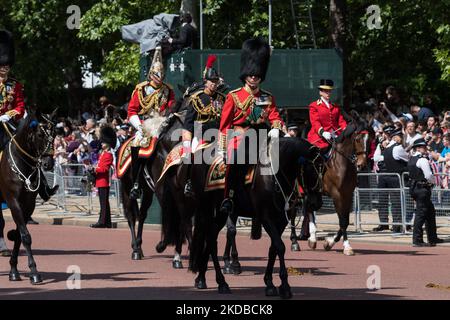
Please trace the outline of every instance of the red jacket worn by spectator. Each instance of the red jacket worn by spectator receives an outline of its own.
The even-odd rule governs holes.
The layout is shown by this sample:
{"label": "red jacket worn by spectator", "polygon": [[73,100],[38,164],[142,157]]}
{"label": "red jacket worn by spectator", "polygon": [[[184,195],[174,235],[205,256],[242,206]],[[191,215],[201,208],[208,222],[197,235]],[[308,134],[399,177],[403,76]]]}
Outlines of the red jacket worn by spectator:
{"label": "red jacket worn by spectator", "polygon": [[326,131],[339,136],[347,126],[346,122],[340,111],[339,106],[335,104],[329,103],[329,108],[321,98],[319,100],[312,102],[309,107],[309,113],[310,117],[311,129],[308,134],[308,141],[313,144],[322,149],[327,148],[329,144],[327,142],[321,135],[321,132]]}
{"label": "red jacket worn by spectator", "polygon": [[111,152],[109,151],[103,151],[100,156],[96,170],[95,169],[96,175],[96,185],[94,185],[98,188],[105,187],[110,187],[109,174],[110,169],[113,164],[113,156]]}

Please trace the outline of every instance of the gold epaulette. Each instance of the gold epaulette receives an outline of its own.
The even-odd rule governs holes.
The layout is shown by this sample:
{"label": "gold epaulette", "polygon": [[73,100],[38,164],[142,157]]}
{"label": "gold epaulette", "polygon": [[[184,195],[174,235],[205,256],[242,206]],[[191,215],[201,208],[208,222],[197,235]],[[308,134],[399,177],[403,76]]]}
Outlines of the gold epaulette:
{"label": "gold epaulette", "polygon": [[140,89],[144,87],[149,84],[149,81],[145,81],[143,82],[142,82],[136,85],[135,90],[138,89]]}
{"label": "gold epaulette", "polygon": [[322,104],[322,100],[320,99],[318,99],[316,103],[318,104],[316,105],[318,105]]}
{"label": "gold epaulette", "polygon": [[203,89],[199,89],[201,90],[196,91],[189,96],[191,98],[197,97],[202,93],[205,91]]}
{"label": "gold epaulette", "polygon": [[241,90],[243,88],[241,87],[239,88],[238,88],[229,92],[229,94],[237,92]]}

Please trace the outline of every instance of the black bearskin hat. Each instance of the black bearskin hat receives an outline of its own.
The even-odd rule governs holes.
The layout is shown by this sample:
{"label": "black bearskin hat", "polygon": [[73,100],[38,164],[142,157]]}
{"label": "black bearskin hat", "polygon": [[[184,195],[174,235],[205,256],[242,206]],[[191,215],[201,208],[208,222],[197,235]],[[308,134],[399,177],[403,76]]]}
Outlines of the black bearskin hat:
{"label": "black bearskin hat", "polygon": [[108,144],[111,148],[115,148],[117,141],[117,137],[116,133],[112,127],[106,126],[102,128],[100,134],[100,142]]}
{"label": "black bearskin hat", "polygon": [[265,78],[269,64],[271,51],[269,44],[261,38],[254,38],[246,40],[243,44],[241,54],[241,61],[240,78],[242,82],[245,82],[245,78],[248,76],[257,76],[261,78],[262,83],[265,79]]}
{"label": "black bearskin hat", "polygon": [[0,30],[0,66],[4,65],[8,65],[11,66],[14,64],[15,60],[15,52],[14,43],[12,35],[9,31],[4,30]]}

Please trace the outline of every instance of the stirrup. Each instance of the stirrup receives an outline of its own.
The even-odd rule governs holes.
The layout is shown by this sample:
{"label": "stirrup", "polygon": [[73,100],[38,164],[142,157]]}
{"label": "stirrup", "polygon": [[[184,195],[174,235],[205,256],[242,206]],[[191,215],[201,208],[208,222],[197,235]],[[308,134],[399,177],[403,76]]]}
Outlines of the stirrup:
{"label": "stirrup", "polygon": [[230,198],[225,198],[222,203],[220,208],[220,212],[221,214],[225,214],[230,215],[233,211],[234,203],[233,205],[233,200]]}
{"label": "stirrup", "polygon": [[193,198],[195,195],[195,193],[194,193],[192,185],[191,180],[188,180],[185,186],[184,190],[184,194],[186,197]]}
{"label": "stirrup", "polygon": [[129,196],[131,200],[137,200],[141,198],[141,190],[138,183],[135,183],[130,191],[130,196]]}

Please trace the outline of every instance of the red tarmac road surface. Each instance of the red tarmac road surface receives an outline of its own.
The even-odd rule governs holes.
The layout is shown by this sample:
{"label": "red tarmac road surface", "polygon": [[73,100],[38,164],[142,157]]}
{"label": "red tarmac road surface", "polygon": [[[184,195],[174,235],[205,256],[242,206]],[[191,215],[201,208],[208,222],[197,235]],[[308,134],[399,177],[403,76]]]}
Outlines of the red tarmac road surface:
{"label": "red tarmac road surface", "polygon": [[[266,237],[254,242],[244,235],[237,238],[243,272],[240,276],[226,275],[226,279],[232,290],[232,295],[218,295],[214,272],[210,269],[207,274],[208,290],[193,289],[195,275],[187,271],[186,250],[183,257],[184,270],[173,270],[171,264],[173,249],[169,247],[164,254],[157,254],[154,248],[160,236],[158,231],[144,231],[144,249],[145,259],[141,261],[131,261],[130,236],[126,229],[95,230],[84,227],[39,225],[30,227],[36,261],[44,280],[42,285],[32,286],[25,276],[28,272],[26,255],[22,250],[19,266],[23,282],[8,282],[9,258],[0,257],[0,299],[207,299],[245,299],[258,300],[265,299],[263,280],[269,241]],[[289,280],[295,299],[450,299],[450,289],[426,288],[427,284],[432,283],[446,287],[450,286],[450,247],[414,248],[408,245],[351,243],[357,254],[350,258],[341,253],[342,243],[329,253],[320,248],[314,252],[306,248],[306,242],[301,242],[302,252],[290,253],[290,246],[287,239],[286,266],[298,269],[304,275],[290,275]],[[376,291],[367,289],[367,267],[375,264],[381,269],[381,289]],[[72,264],[81,268],[81,290],[67,290],[66,281],[70,275],[67,270]],[[219,252],[223,252],[224,236],[220,236]],[[276,273],[273,281],[277,287],[280,281]],[[8,223],[5,230],[11,229],[12,225]],[[278,272],[278,261],[274,271]]]}

